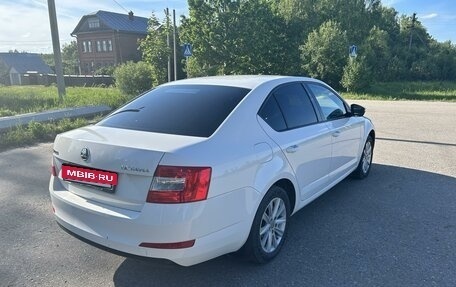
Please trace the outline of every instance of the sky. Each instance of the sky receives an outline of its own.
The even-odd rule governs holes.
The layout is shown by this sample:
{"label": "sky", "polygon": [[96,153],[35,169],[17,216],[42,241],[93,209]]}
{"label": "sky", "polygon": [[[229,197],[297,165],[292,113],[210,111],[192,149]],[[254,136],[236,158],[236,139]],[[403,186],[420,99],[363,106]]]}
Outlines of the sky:
{"label": "sky", "polygon": [[[0,52],[6,52],[14,50],[38,53],[52,53],[52,46],[49,19],[47,5],[47,0],[0,0]],[[70,34],[76,26],[83,15],[102,10],[120,13],[126,13],[131,10],[136,16],[150,17],[153,10],[158,17],[163,17],[165,8],[175,9],[177,17],[182,14],[188,15],[187,0],[55,0],[60,40],[61,45],[68,43],[75,39]],[[429,34],[435,39],[440,42],[451,40],[454,45],[456,41],[456,9],[455,0],[382,0],[383,5],[395,8],[401,14],[412,15],[415,11],[419,20],[427,29]]]}

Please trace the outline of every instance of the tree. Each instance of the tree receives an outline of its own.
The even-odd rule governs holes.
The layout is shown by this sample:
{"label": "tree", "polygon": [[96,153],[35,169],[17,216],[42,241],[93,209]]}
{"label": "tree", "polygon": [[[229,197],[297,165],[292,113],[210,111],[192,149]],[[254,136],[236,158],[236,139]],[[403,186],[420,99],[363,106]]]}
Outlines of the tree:
{"label": "tree", "polygon": [[190,76],[201,75],[230,74],[274,74],[286,72],[292,72],[290,68],[295,61],[291,60],[289,56],[289,38],[286,32],[286,26],[282,18],[272,12],[271,7],[261,0],[240,1],[222,0],[189,0],[189,18],[184,17],[182,27],[182,40],[193,44],[193,55],[189,60],[188,67]]}
{"label": "tree", "polygon": [[378,28],[379,27],[374,26],[369,32],[363,43],[360,47],[360,53],[364,58],[364,64],[370,67],[376,67],[372,71],[372,77],[377,81],[383,81],[388,79],[388,65],[391,59],[391,50],[389,34],[385,31]]}
{"label": "tree", "polygon": [[330,20],[322,24],[318,30],[315,30],[309,34],[306,42],[300,46],[302,63],[303,70],[311,76],[322,80],[335,87],[340,87],[340,81],[343,73],[343,69],[347,60],[348,54],[348,43],[346,33],[341,31],[339,24]]}
{"label": "tree", "polygon": [[167,82],[168,68],[168,57],[172,54],[167,45],[167,35],[171,32],[167,29],[166,18],[161,24],[153,12],[149,19],[147,36],[140,43],[140,48],[142,52],[143,61],[151,65],[151,71],[152,81],[154,86]]}
{"label": "tree", "polygon": [[[307,74],[327,81],[338,87],[346,66],[346,78],[362,68],[371,71],[372,80],[385,81],[397,80],[454,79],[456,49],[454,45],[446,45],[440,44],[431,38],[419,20],[406,16],[398,17],[398,12],[392,8],[384,7],[379,0],[206,0],[189,0],[189,17],[182,17],[181,34],[181,41],[193,44],[193,56],[189,58],[187,65],[189,76],[199,76],[225,74]],[[347,51],[350,44],[359,45],[359,60],[347,66]]]}
{"label": "tree", "polygon": [[436,42],[438,41],[433,41],[430,45],[430,57],[429,61],[436,65],[437,69],[435,77],[440,80],[450,81],[452,80],[456,80],[456,46],[449,41],[442,43]]}
{"label": "tree", "polygon": [[[142,52],[143,61],[152,64],[152,75],[154,79],[154,85],[158,85],[167,81],[168,67],[168,57],[170,57],[171,63],[176,62],[177,73],[174,73],[174,64],[171,68],[171,75],[176,74],[177,78],[175,80],[184,78],[185,76],[183,69],[183,53],[179,50],[181,46],[180,41],[180,27],[176,27],[176,59],[174,59],[174,54],[171,49],[174,45],[174,37],[172,37],[173,28],[169,14],[160,24],[158,19],[153,12],[149,20],[148,31],[147,37],[140,42],[140,48]],[[170,47],[168,47],[167,36],[169,36],[170,42]]]}
{"label": "tree", "polygon": [[62,48],[62,62],[64,73],[65,74],[67,75],[72,74],[77,74],[79,73],[78,68],[79,64],[78,57],[78,50],[77,43],[76,41],[72,41],[68,44],[64,44]]}
{"label": "tree", "polygon": [[[79,74],[78,66],[79,66],[78,54],[77,41],[71,41],[71,42],[62,46],[62,61],[63,71],[65,75],[74,74]],[[49,54],[41,54],[41,57],[45,63],[53,69],[55,69],[54,55],[51,53]]]}
{"label": "tree", "polygon": [[366,23],[366,19],[369,19],[369,15],[365,1],[365,0],[320,0],[315,2],[315,6],[316,12],[321,20],[321,24],[329,20],[339,23],[339,29],[342,31],[346,31],[346,36],[350,44],[355,44],[359,45],[367,35],[370,29],[369,23]]}

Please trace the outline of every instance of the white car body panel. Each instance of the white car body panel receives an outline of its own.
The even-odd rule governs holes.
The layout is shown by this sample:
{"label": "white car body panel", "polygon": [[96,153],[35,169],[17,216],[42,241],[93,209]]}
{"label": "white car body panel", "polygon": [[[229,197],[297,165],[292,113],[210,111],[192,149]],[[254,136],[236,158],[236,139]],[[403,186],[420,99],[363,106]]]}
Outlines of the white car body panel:
{"label": "white car body panel", "polygon": [[[300,191],[301,200],[308,198],[328,185],[331,160],[331,136],[325,123],[321,123],[292,130],[283,132],[277,132],[270,128],[260,117],[259,122],[262,127],[271,137],[281,149],[288,161],[298,182],[298,186]],[[308,150],[312,150],[311,154]]]}
{"label": "white car body panel", "polygon": [[330,171],[331,169],[330,180],[339,178],[348,171],[352,171],[357,165],[359,160],[360,150],[364,144],[360,144],[362,140],[364,124],[362,119],[353,117],[331,121],[326,123],[330,131],[332,140],[331,164]]}
{"label": "white car body panel", "polygon": [[[103,246],[134,255],[168,259],[186,267],[240,249],[247,239],[257,209],[266,192],[278,181],[288,181],[294,188],[294,213],[339,182],[354,170],[358,164],[366,138],[373,129],[372,123],[364,117],[352,117],[341,120],[320,123],[284,132],[276,132],[256,114],[273,88],[283,83],[294,81],[319,81],[307,78],[275,76],[227,76],[177,81],[166,85],[202,84],[241,87],[252,89],[212,135],[206,138],[139,131],[99,126],[91,126],[57,135],[54,145],[53,165],[59,175],[51,177],[49,188],[56,218],[59,224],[73,233]],[[207,199],[202,201],[178,204],[147,203],[146,198],[157,165],[182,166],[207,166],[213,168]],[[113,194],[88,186],[62,180],[61,169],[63,163],[115,172],[119,174],[119,183]],[[142,242],[166,243],[186,241],[195,239],[195,246],[182,249],[162,249],[139,247]],[[82,148],[89,148],[92,157],[87,161],[82,160],[80,154]],[[295,152],[287,153],[286,149],[294,145],[298,146]],[[332,136],[337,131],[338,137]]]}

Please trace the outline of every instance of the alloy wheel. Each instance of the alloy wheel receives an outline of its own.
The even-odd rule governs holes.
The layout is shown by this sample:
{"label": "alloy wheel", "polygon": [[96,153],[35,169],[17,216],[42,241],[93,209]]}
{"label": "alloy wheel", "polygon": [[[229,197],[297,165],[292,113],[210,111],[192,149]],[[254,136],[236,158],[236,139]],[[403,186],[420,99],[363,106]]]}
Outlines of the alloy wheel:
{"label": "alloy wheel", "polygon": [[283,238],[286,226],[286,218],[287,220],[286,207],[284,201],[280,198],[276,197],[270,201],[263,214],[261,219],[259,232],[260,238],[261,246],[264,252],[271,253],[275,251],[278,247]]}

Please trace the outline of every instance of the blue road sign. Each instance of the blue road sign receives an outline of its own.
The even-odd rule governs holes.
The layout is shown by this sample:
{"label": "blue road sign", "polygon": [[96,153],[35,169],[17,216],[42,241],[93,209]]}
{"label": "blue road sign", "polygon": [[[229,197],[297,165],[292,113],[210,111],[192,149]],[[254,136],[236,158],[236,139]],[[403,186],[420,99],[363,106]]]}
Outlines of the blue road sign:
{"label": "blue road sign", "polygon": [[183,46],[183,54],[185,57],[189,57],[192,56],[192,45],[188,43],[185,43]]}
{"label": "blue road sign", "polygon": [[355,45],[351,45],[349,48],[349,56],[352,57],[357,57],[357,51],[358,47]]}

